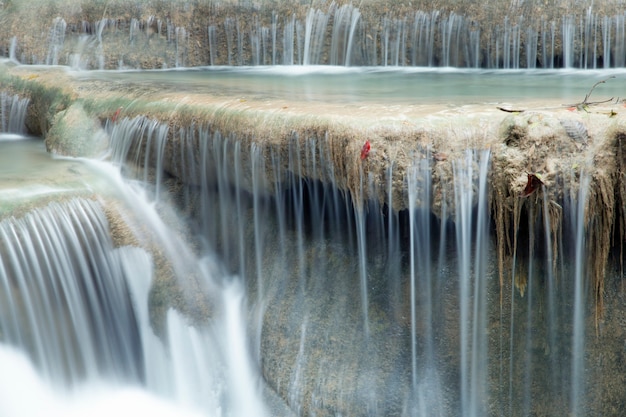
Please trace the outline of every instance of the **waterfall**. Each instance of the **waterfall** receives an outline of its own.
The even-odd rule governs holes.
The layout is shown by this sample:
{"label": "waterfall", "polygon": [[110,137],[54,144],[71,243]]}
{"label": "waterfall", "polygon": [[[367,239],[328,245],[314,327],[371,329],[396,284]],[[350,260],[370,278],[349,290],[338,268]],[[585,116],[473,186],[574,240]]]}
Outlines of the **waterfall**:
{"label": "waterfall", "polygon": [[575,20],[571,16],[563,20],[562,26],[563,39],[562,37],[563,60],[563,67],[568,68],[573,68],[575,63],[574,58],[575,55],[574,44],[576,36],[575,29]]}
{"label": "waterfall", "polygon": [[15,36],[11,38],[11,41],[9,51],[9,59],[14,62],[19,63],[19,59],[18,61],[16,54],[17,48],[17,37]]}
{"label": "waterfall", "polygon": [[532,27],[528,27],[526,31],[526,43],[525,41],[526,49],[526,68],[532,69],[536,68],[538,55],[538,34],[536,30]]}
{"label": "waterfall", "polygon": [[255,19],[253,23],[255,28],[250,33],[250,41],[249,41],[251,56],[251,65],[257,66],[264,63],[263,58],[262,52],[263,48],[263,29],[265,28],[260,27],[259,21]]}
{"label": "waterfall", "polygon": [[17,95],[10,95],[3,91],[0,95],[0,132],[11,133],[24,133],[25,129],[25,123],[27,108],[30,100],[26,98],[22,98]]}
{"label": "waterfall", "polygon": [[612,51],[613,51],[611,56],[613,59],[611,67],[623,67],[626,63],[626,14],[614,16],[615,28],[614,45]]}
{"label": "waterfall", "polygon": [[285,23],[285,26],[283,32],[283,58],[282,65],[294,65],[294,43],[295,21],[295,15],[292,15],[291,19]]}
{"label": "waterfall", "polygon": [[353,53],[354,37],[358,22],[360,18],[360,10],[348,4],[342,6],[335,12],[332,30],[330,56],[330,65],[343,65],[350,66],[351,62],[351,57]]}
{"label": "waterfall", "polygon": [[413,66],[426,66],[430,67],[435,66],[434,55],[434,41],[436,25],[439,13],[438,11],[427,13],[418,10],[415,15],[414,19],[412,43],[412,58],[411,62]]}
{"label": "waterfall", "polygon": [[189,36],[186,29],[183,27],[176,27],[175,32],[176,58],[175,67],[183,67],[187,66],[188,44],[189,40]]}
{"label": "waterfall", "polygon": [[[207,11],[202,8],[211,6],[198,4],[192,6],[208,13],[205,22],[199,14],[191,21],[171,16],[157,16],[114,18],[91,16],[92,21],[78,20],[71,16],[56,16],[40,41],[48,47],[45,56],[26,42],[20,42],[21,56],[15,57],[16,44],[6,40],[9,57],[33,64],[61,64],[70,65],[80,57],[80,64],[75,67],[83,69],[120,68],[159,68],[216,65],[280,65],[413,66],[503,69],[533,68],[620,68],[625,66],[623,49],[626,42],[624,14],[618,10],[593,4],[583,9],[556,15],[528,12],[523,4],[481,14],[464,14],[464,8],[426,10],[404,5],[392,5],[385,11],[378,10],[376,5],[355,5],[330,2],[324,10],[304,4],[296,4],[287,12],[279,6],[225,5]],[[83,45],[98,45],[88,49]]]}
{"label": "waterfall", "polygon": [[[130,406],[141,413],[159,409],[155,415],[205,415],[264,416],[266,407],[260,398],[258,377],[253,356],[249,351],[245,318],[247,313],[245,292],[238,277],[225,274],[210,251],[198,256],[171,226],[172,216],[165,202],[151,199],[159,193],[146,192],[143,182],[128,182],[120,176],[120,167],[128,166],[130,175],[133,161],[142,164],[164,159],[159,151],[164,133],[162,126],[141,118],[109,126],[113,135],[111,155],[117,165],[84,159],[81,163],[92,167],[108,188],[107,197],[100,199],[66,198],[29,210],[25,214],[6,217],[0,221],[0,359],[3,369],[15,369],[21,377],[0,377],[0,386],[5,394],[0,400],[0,414],[10,416],[39,415],[38,408],[45,408],[49,415],[76,415],[108,412],[128,415]],[[181,312],[181,306],[172,305],[164,311],[161,323],[155,309],[171,296],[168,291],[179,286],[179,296],[193,301],[196,314],[202,314],[202,298],[211,298],[211,317],[196,327],[189,311]],[[149,155],[140,159],[138,149],[122,145],[123,137],[140,137],[140,148]],[[140,178],[161,184],[161,179],[142,173]],[[120,239],[130,239],[132,245],[119,245]],[[162,288],[164,276],[173,281]],[[11,203],[9,194],[3,197],[3,203]],[[164,223],[161,216],[170,219],[170,226]],[[124,151],[133,156],[128,163]],[[124,228],[123,237],[114,233]],[[27,392],[31,401],[22,401]],[[159,249],[152,253],[143,248]]]}
{"label": "waterfall", "polygon": [[588,274],[585,259],[586,248],[585,229],[585,213],[589,190],[590,178],[584,171],[580,177],[580,188],[576,199],[572,203],[573,208],[572,219],[575,242],[574,286],[573,309],[572,358],[571,383],[571,409],[573,414],[580,414],[584,404],[584,394],[585,380],[584,376],[585,358],[585,329],[587,292],[585,278]]}
{"label": "waterfall", "polygon": [[[496,39],[496,65],[500,66],[505,69],[519,69],[523,49],[522,46],[522,29],[524,20],[523,16],[519,16],[518,21],[512,23],[510,18],[507,15],[504,20],[504,27],[497,31]],[[532,28],[529,26],[526,41],[527,68],[533,68],[536,63],[528,61],[536,51],[536,39],[534,42]]]}
{"label": "waterfall", "polygon": [[[520,87],[536,99],[552,98],[562,71],[533,71],[539,68],[612,68],[625,65],[626,14],[603,16],[604,10],[589,7],[573,14],[535,16],[521,0],[495,11],[489,26],[460,9],[415,10],[412,3],[384,5],[373,12],[367,4],[320,3],[287,10],[277,4],[212,4],[210,19],[192,12],[207,2],[186,3],[189,21],[181,21],[175,4],[162,24],[156,16],[111,17],[110,10],[91,21],[59,16],[43,29],[40,54],[29,52],[30,39],[19,40],[21,61],[72,65],[76,91],[51,109],[45,127],[55,134],[84,116],[108,148],[101,160],[46,155],[41,140],[23,137],[30,100],[0,92],[0,157],[0,268],[0,369],[0,416],[115,414],[258,416],[283,414],[268,403],[271,399],[301,415],[468,416],[590,414],[592,406],[621,410],[619,383],[598,376],[612,364],[619,370],[619,337],[606,337],[607,330],[625,330],[617,308],[605,320],[596,304],[596,340],[589,305],[604,301],[604,283],[596,276],[608,264],[607,278],[618,276],[623,254],[608,250],[620,245],[625,190],[619,187],[622,128],[589,124],[588,143],[571,142],[561,130],[548,139],[556,144],[547,150],[526,131],[563,129],[561,117],[616,120],[618,102],[605,102],[616,111],[581,114],[551,109],[525,118],[530,113],[493,116],[491,98],[464,106],[480,78],[498,83],[470,97],[487,97],[495,89],[516,98]],[[82,69],[109,67],[113,61],[123,68],[214,65],[411,66],[468,68],[472,70],[358,69],[204,69],[200,71],[138,71],[85,74]],[[138,96],[86,95],[83,85],[122,90],[137,81],[156,84],[165,79],[171,101],[198,85],[213,89],[211,101],[202,101],[203,89],[176,105],[147,103],[161,92]],[[26,70],[7,64],[22,77],[15,90],[48,95],[39,67]],[[354,112],[341,121],[321,108],[313,114],[288,102],[303,91],[310,106],[328,101]],[[575,156],[593,152],[607,176],[579,160],[553,161],[538,152],[570,149]],[[532,193],[520,192],[529,170],[545,170],[547,180]],[[154,114],[107,119],[106,113],[123,101],[128,115]],[[436,115],[430,114],[432,97],[455,102]],[[32,143],[41,153],[29,160],[12,154]],[[621,282],[615,278],[606,294],[619,307]],[[453,149],[446,135],[467,134],[465,149]],[[590,81],[598,72],[565,71],[572,79]],[[382,102],[386,111],[357,120]],[[17,36],[4,48],[15,60]],[[37,100],[27,124],[43,114]],[[225,90],[235,78],[237,99]],[[252,103],[251,85],[263,90]],[[516,132],[500,132],[513,119]],[[48,162],[59,170],[37,171]],[[463,128],[440,126],[461,121]]]}
{"label": "waterfall", "polygon": [[232,57],[233,55],[233,49],[235,22],[234,18],[226,18],[224,21],[225,32],[227,47],[226,51],[227,61],[227,65],[233,65]]}
{"label": "waterfall", "polygon": [[214,25],[209,25],[207,29],[208,44],[209,50],[210,59],[209,64],[212,65],[217,65],[218,48],[217,45],[217,27]]}
{"label": "waterfall", "polygon": [[65,20],[59,17],[55,18],[49,31],[48,42],[48,51],[45,63],[47,65],[59,65],[59,55],[64,45],[67,25]]}
{"label": "waterfall", "polygon": [[[193,328],[176,310],[170,309],[167,314],[165,343],[157,337],[151,327],[148,302],[151,282],[155,273],[150,255],[142,249],[134,247],[115,247],[109,235],[109,225],[100,204],[95,201],[77,199],[64,203],[53,203],[46,207],[31,212],[22,218],[10,218],[1,222],[2,252],[0,267],[2,305],[5,310],[0,326],[3,331],[3,342],[30,352],[40,374],[56,389],[68,383],[79,389],[92,385],[120,384],[134,386],[179,405],[178,413],[188,410],[218,410],[223,407],[232,410],[233,415],[263,415],[263,405],[256,400],[255,379],[246,356],[244,325],[242,318],[243,292],[236,282],[225,282],[222,301],[224,322],[216,321],[211,331]],[[215,272],[206,266],[201,268],[208,277]],[[0,411],[11,405],[4,400],[0,404]],[[237,390],[228,390],[222,383],[226,381]],[[137,407],[147,406],[146,401],[138,401]],[[112,394],[106,394],[109,401],[113,401]]]}
{"label": "waterfall", "polygon": [[321,63],[320,61],[324,44],[324,37],[328,21],[329,15],[320,10],[310,9],[309,13],[307,14],[305,31],[303,57],[302,65],[316,65]]}
{"label": "waterfall", "polygon": [[106,219],[94,202],[74,200],[64,206],[54,203],[44,209],[35,211],[20,219],[8,219],[0,223],[0,234],[3,244],[0,274],[3,289],[2,304],[7,306],[8,313],[0,324],[6,342],[31,351],[34,360],[47,378],[55,380],[68,379],[75,382],[79,378],[91,378],[101,374],[136,382],[142,377],[144,366],[132,303],[128,298],[123,264],[109,237]]}
{"label": "waterfall", "polygon": [[[423,208],[430,206],[431,191],[430,164],[430,154],[427,152],[426,158],[415,161],[407,176],[409,203],[410,257],[410,285],[411,347],[412,387],[416,401],[420,402],[420,409],[432,409],[433,404],[429,401],[427,406],[423,393],[418,392],[420,383],[425,379],[433,378],[431,366],[435,363],[434,326],[433,315],[435,308],[433,291],[436,287],[433,278],[431,245],[428,243],[432,237],[430,211]],[[417,336],[418,319],[421,328],[425,329],[424,334],[419,335],[425,339],[423,353],[418,352]],[[416,203],[422,208],[417,210]]]}
{"label": "waterfall", "polygon": [[[374,401],[356,401],[349,410],[382,410],[400,415],[464,415],[483,416],[491,406],[505,414],[527,414],[546,405],[537,398],[537,389],[572,410],[584,410],[585,348],[585,253],[584,211],[588,181],[582,176],[579,194],[562,206],[544,196],[518,200],[517,207],[513,249],[510,282],[498,290],[490,231],[489,187],[491,151],[467,151],[451,163],[451,189],[432,182],[437,168],[429,149],[414,148],[414,161],[404,175],[408,205],[406,212],[392,213],[378,201],[358,201],[365,195],[386,195],[391,206],[394,164],[387,169],[387,189],[379,193],[364,165],[358,167],[354,193],[340,190],[329,137],[292,135],[286,142],[263,148],[234,134],[226,135],[209,125],[192,125],[170,131],[167,125],[142,117],[107,124],[109,135],[116,136],[111,153],[117,164],[130,163],[129,173],[159,189],[167,186],[163,174],[160,178],[154,170],[167,170],[191,181],[175,198],[191,211],[193,225],[210,248],[219,254],[230,274],[243,277],[247,299],[250,303],[252,357],[262,362],[266,378],[279,382],[275,388],[293,409],[305,413],[329,400],[329,392],[337,392],[341,398],[370,398]],[[376,384],[342,385],[342,371],[349,379],[370,377]],[[565,218],[573,225],[562,232],[574,237],[571,245],[559,235]],[[396,390],[395,401],[380,403],[386,388]],[[444,195],[440,213],[433,215],[434,195]],[[331,357],[317,350],[318,343],[333,347]],[[168,153],[158,152],[164,139],[173,140]],[[493,293],[509,290],[498,305]],[[580,260],[571,269],[563,263],[570,258]],[[406,346],[406,352],[394,351],[395,346]],[[337,399],[338,410],[349,406]],[[284,331],[293,335],[287,340],[280,336]],[[576,280],[566,279],[571,271]]]}
{"label": "waterfall", "polygon": [[[485,415],[487,395],[483,390],[487,375],[488,346],[484,332],[487,322],[486,299],[486,276],[488,245],[488,214],[486,198],[487,194],[487,176],[489,165],[489,152],[484,152],[477,161],[471,151],[467,151],[465,159],[454,165],[455,179],[456,238],[459,260],[459,304],[461,372],[461,408],[464,414],[470,416]],[[477,201],[476,219],[472,214]],[[478,164],[478,173],[474,171],[474,164]],[[474,183],[476,175],[478,184]]]}
{"label": "waterfall", "polygon": [[603,68],[610,68],[611,58],[611,31],[612,21],[613,20],[606,16],[603,19],[602,29],[603,61]]}
{"label": "waterfall", "polygon": [[277,60],[278,48],[277,40],[278,34],[278,28],[277,17],[276,13],[272,13],[271,36],[271,65],[278,65],[278,58]]}
{"label": "waterfall", "polygon": [[457,44],[457,37],[462,25],[462,17],[459,17],[452,12],[446,20],[442,19],[440,24],[441,28],[441,42],[442,48],[441,52],[442,60],[442,67],[448,67],[458,65]]}
{"label": "waterfall", "polygon": [[589,7],[585,16],[584,23],[580,22],[582,26],[581,30],[582,34],[581,35],[582,42],[584,46],[580,52],[580,59],[583,64],[580,66],[586,69],[596,69],[598,58],[597,54],[598,48],[598,18],[596,14],[594,14],[591,7]]}
{"label": "waterfall", "polygon": [[[163,156],[168,134],[168,126],[145,117],[140,117],[133,119],[125,118],[110,126],[111,130],[110,135],[111,140],[110,147],[110,153],[111,161],[119,166],[124,166],[127,161],[133,162],[134,166],[148,167],[155,162],[155,191],[157,198],[162,187],[162,178],[164,171],[162,165]],[[144,169],[142,179],[149,184],[150,170]]]}

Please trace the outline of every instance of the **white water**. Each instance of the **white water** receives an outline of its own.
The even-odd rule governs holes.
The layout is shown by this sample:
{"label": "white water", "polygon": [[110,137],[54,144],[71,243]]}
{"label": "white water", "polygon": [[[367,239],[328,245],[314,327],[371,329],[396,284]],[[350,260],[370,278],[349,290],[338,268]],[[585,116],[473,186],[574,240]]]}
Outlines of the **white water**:
{"label": "white water", "polygon": [[146,390],[135,386],[123,386],[95,381],[72,390],[59,389],[57,385],[42,378],[28,357],[19,350],[0,344],[0,366],[3,371],[0,375],[0,415],[8,417],[71,417],[90,416],[99,417],[148,415],[158,417],[200,417],[206,414],[187,409],[171,401],[165,400]]}
{"label": "white water", "polygon": [[[217,302],[224,307],[216,312],[215,323],[204,329],[197,329],[187,324],[188,320],[173,310],[168,312],[165,342],[155,335],[149,322],[148,293],[153,274],[151,257],[145,250],[129,247],[113,248],[105,236],[91,235],[87,218],[80,220],[76,217],[81,212],[97,218],[103,227],[107,226],[97,203],[73,200],[67,208],[62,205],[48,206],[23,219],[9,219],[0,223],[0,233],[9,250],[0,263],[0,276],[5,278],[3,287],[14,295],[3,301],[15,323],[0,320],[5,338],[18,347],[33,346],[37,372],[28,358],[14,359],[17,354],[4,344],[0,360],[13,363],[24,379],[18,380],[3,372],[5,388],[0,397],[0,415],[11,417],[40,415],[38,410],[47,409],[47,415],[78,415],[85,412],[97,415],[132,415],[160,410],[156,415],[265,416],[263,401],[259,397],[259,378],[253,367],[244,326],[244,293],[236,278],[225,278]],[[155,227],[166,228],[152,211],[149,201],[137,206],[143,195],[126,189],[135,204],[135,211]],[[209,260],[198,259],[198,275],[216,285],[222,280]],[[178,241],[175,249],[178,254],[191,259],[184,244]],[[92,288],[83,289],[83,285],[100,276],[107,279]],[[12,251],[11,235],[20,236],[21,245]],[[131,293],[130,305],[123,300],[127,285]],[[50,293],[44,280],[53,280],[55,291]],[[74,228],[66,224],[66,216],[77,219]],[[69,310],[59,316],[55,302]],[[99,247],[90,247],[88,242],[95,238]],[[16,310],[22,304],[28,311],[21,314]],[[123,346],[130,337],[134,340],[133,345]],[[41,252],[48,254],[43,260],[36,254]],[[23,314],[29,324],[20,324]],[[173,237],[164,230],[164,238]],[[83,299],[89,293],[92,300]],[[162,241],[160,247],[168,249]],[[18,286],[11,289],[17,279]]]}
{"label": "white water", "polygon": [[[235,417],[268,415],[261,393],[262,383],[252,356],[246,328],[247,302],[244,289],[238,277],[225,275],[211,252],[197,254],[160,216],[166,212],[171,219],[176,215],[164,202],[156,202],[141,182],[127,182],[120,174],[120,167],[106,162],[68,159],[56,162],[42,150],[43,144],[22,136],[3,134],[0,143],[4,169],[0,171],[0,184],[10,184],[14,175],[36,163],[37,171],[33,178],[23,177],[19,181],[40,181],[47,176],[58,176],[62,183],[64,164],[76,172],[90,172],[95,175],[84,175],[82,184],[69,183],[66,188],[49,187],[43,194],[31,192],[30,187],[0,187],[0,197],[7,206],[37,197],[58,194],[60,202],[47,203],[26,213],[7,217],[0,221],[0,384],[0,415],[4,417],[141,415]],[[187,297],[187,287],[200,288],[211,301],[212,318],[200,327],[193,327],[191,319],[171,308],[167,313],[162,336],[157,336],[150,321],[149,292],[156,275],[153,256],[141,247],[113,245],[103,208],[112,203],[141,246],[157,247],[172,266],[175,282]],[[96,200],[72,197],[72,193],[96,190],[101,197]],[[21,106],[17,100],[11,100],[11,106]],[[56,168],[61,174],[52,174]]]}

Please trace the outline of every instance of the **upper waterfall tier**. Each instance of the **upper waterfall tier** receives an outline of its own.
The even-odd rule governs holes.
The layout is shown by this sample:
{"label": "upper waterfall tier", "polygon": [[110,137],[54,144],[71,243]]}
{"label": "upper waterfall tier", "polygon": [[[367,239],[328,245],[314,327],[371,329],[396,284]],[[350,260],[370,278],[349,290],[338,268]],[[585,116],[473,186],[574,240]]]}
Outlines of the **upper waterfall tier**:
{"label": "upper waterfall tier", "polygon": [[68,65],[81,69],[162,68],[220,65],[309,65],[374,66],[415,66],[505,69],[530,68],[620,68],[626,66],[626,15],[618,3],[613,1],[547,2],[536,0],[503,2],[498,0],[489,0],[479,3],[468,0],[448,2],[436,7],[430,2],[420,0],[407,3],[391,3],[373,0],[359,3],[358,7],[346,1],[295,1],[254,3],[249,1],[165,2],[156,1],[134,2],[117,0],[105,2],[56,0],[45,7],[36,7],[16,2],[6,2],[0,9],[0,53],[25,64]]}

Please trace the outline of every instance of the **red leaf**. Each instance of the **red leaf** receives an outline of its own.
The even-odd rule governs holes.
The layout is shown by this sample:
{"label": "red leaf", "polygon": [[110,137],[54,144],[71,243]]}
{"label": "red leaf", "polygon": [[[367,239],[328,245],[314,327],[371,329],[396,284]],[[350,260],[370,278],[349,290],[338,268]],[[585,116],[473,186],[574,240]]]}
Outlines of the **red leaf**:
{"label": "red leaf", "polygon": [[370,151],[371,147],[369,140],[366,140],[361,150],[361,160],[364,160],[368,155]]}
{"label": "red leaf", "polygon": [[533,174],[527,174],[528,179],[527,182],[525,189],[521,192],[521,197],[526,197],[530,195],[543,185],[542,181],[537,175]]}
{"label": "red leaf", "polygon": [[119,107],[116,111],[112,117],[112,122],[115,123],[120,114],[120,113],[123,108],[124,107]]}

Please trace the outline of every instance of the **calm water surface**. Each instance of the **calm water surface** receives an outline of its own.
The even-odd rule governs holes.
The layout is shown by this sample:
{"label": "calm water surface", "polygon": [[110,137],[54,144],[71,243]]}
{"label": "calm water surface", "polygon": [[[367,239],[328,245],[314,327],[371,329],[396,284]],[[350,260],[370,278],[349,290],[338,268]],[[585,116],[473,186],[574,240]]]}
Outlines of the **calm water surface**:
{"label": "calm water surface", "polygon": [[47,152],[42,138],[17,134],[0,133],[0,215],[5,214],[4,210],[11,210],[15,205],[38,198],[47,196],[51,198],[55,195],[70,192],[76,194],[90,194],[96,189],[107,189],[106,180],[102,178],[79,159],[56,157]]}
{"label": "calm water surface", "polygon": [[130,82],[182,92],[186,91],[227,96],[235,95],[263,99],[275,99],[299,101],[320,101],[338,103],[437,103],[454,101],[457,105],[481,102],[518,101],[544,99],[557,99],[567,103],[581,102],[596,82],[607,80],[594,89],[589,101],[598,101],[626,96],[626,70],[472,70],[417,68],[402,68],[307,66],[273,66],[269,67],[210,67],[178,70],[118,71],[93,71],[75,73],[80,78]]}

